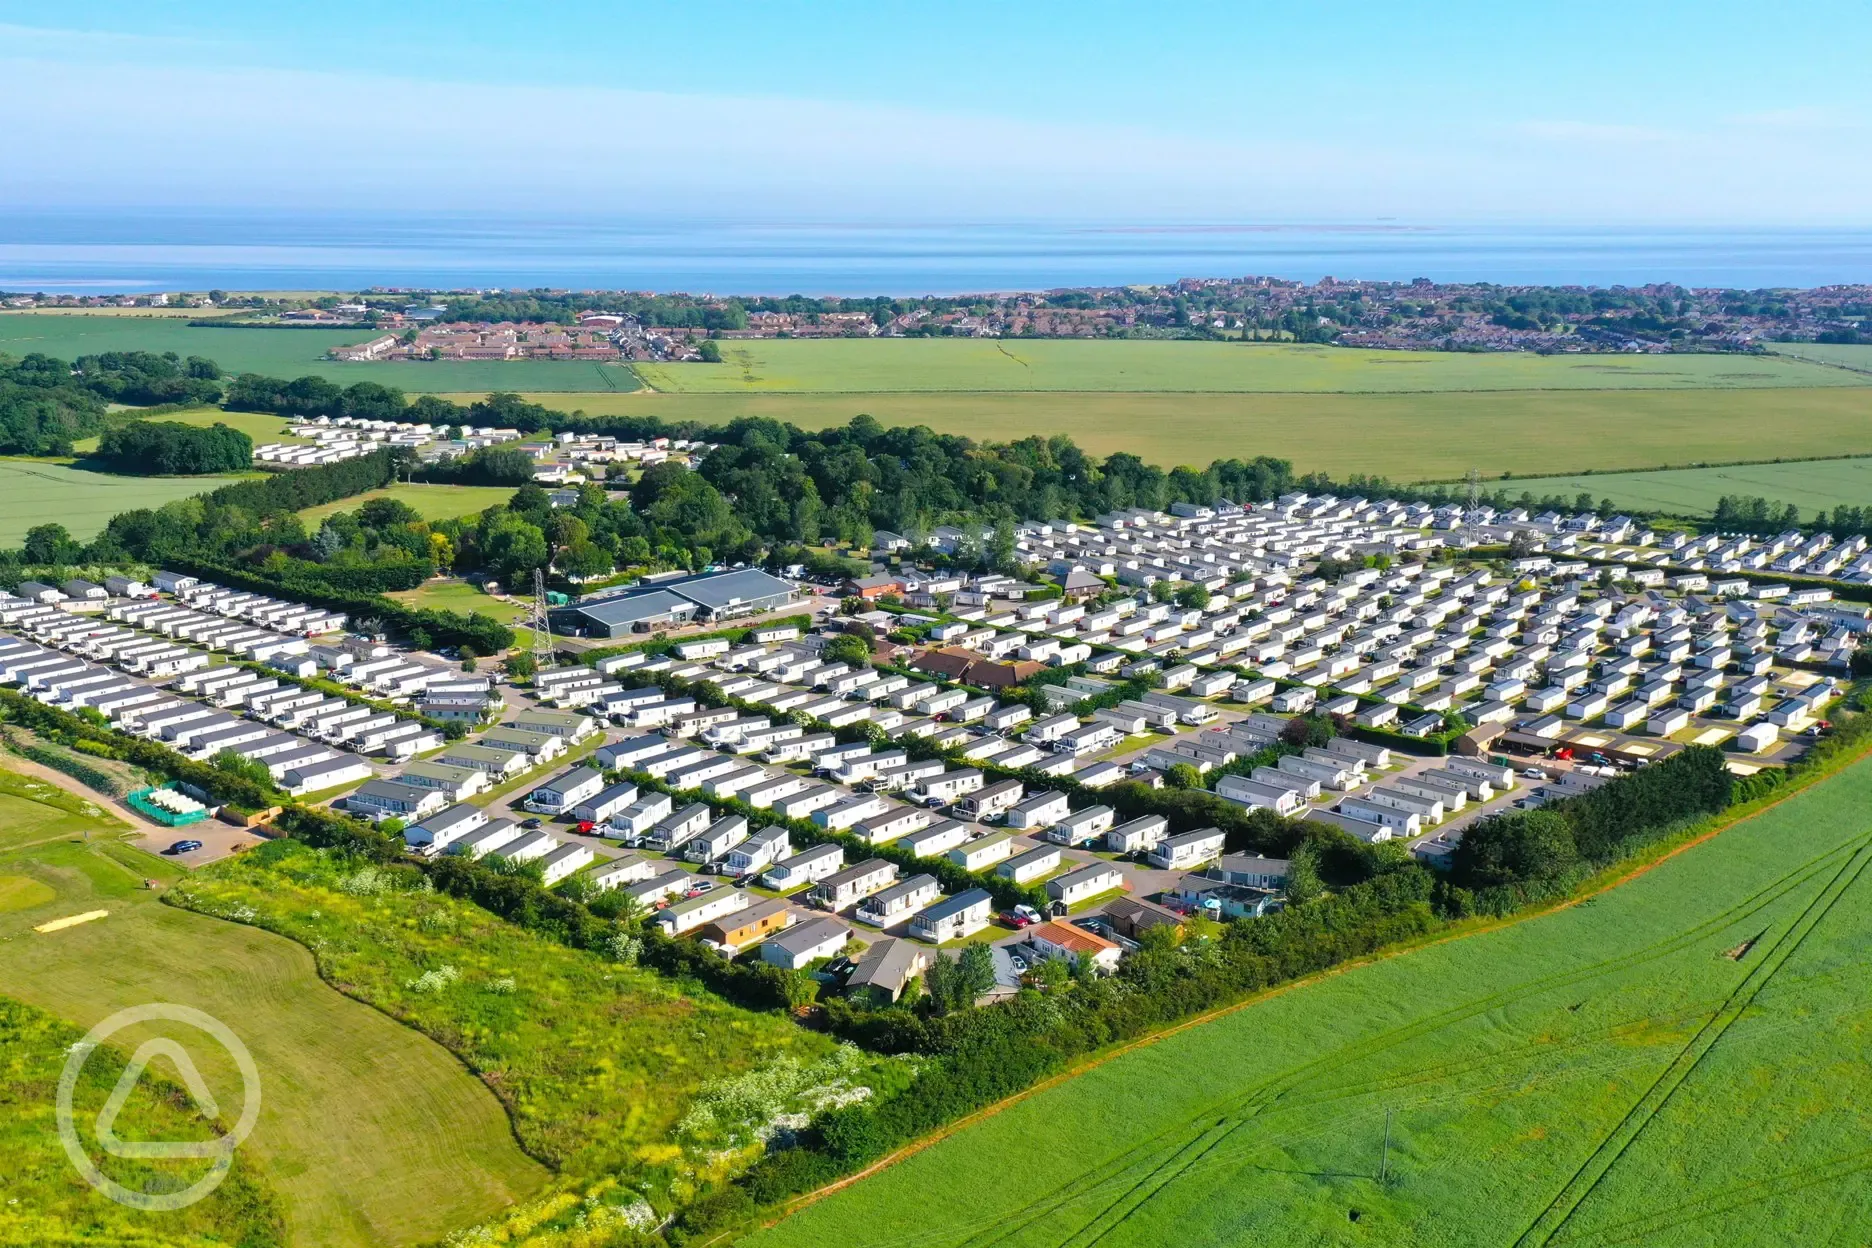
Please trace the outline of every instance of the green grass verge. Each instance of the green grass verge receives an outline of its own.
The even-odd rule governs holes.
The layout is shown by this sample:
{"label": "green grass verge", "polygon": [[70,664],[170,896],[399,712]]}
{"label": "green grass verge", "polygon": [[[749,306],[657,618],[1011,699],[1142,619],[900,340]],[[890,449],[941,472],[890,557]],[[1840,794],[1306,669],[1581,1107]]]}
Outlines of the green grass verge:
{"label": "green grass verge", "polygon": [[232,477],[145,477],[118,475],[47,460],[0,458],[0,545],[17,546],[31,527],[48,523],[62,523],[76,540],[89,541],[118,513],[141,508],[155,508],[174,500],[207,492],[240,478]]}
{"label": "green grass verge", "polygon": [[1872,1222],[1872,1174],[1864,1144],[1872,1113],[1864,1096],[1872,973],[1858,952],[1872,936],[1872,908],[1865,905],[1872,842],[1863,813],[1872,799],[1872,762],[1861,762],[1586,902],[1330,975],[1138,1048],[1023,1099],[746,1241],[766,1248],[967,1244],[1364,1243],[1398,1245],[1811,1243],[1858,1239]]}
{"label": "green grass verge", "polygon": [[1093,455],[1127,450],[1153,463],[1206,465],[1216,458],[1271,455],[1290,459],[1300,471],[1379,474],[1396,481],[1460,479],[1472,466],[1486,474],[1548,475],[1592,470],[1657,468],[1691,461],[1728,462],[1872,452],[1872,388],[1508,391],[1485,394],[1229,394],[1117,393],[768,395],[528,395],[553,407],[721,424],[740,416],[766,416],[816,430],[868,413],[887,426],[920,425],[989,442],[1066,433]]}
{"label": "green grass verge", "polygon": [[978,339],[778,340],[725,341],[722,364],[637,365],[642,378],[655,390],[673,392],[1095,391],[1371,393],[1630,388],[1708,388],[1852,385],[1851,376],[1784,357],[1723,355],[1560,355],[1356,350],[1321,346],[1159,341]]}
{"label": "green grass verge", "polygon": [[[119,841],[122,825],[105,817],[89,820],[54,798],[37,833],[59,832],[58,839],[0,853],[0,878],[31,881],[31,905],[0,911],[0,992],[82,1028],[128,1006],[159,1000],[197,1007],[225,1021],[251,1049],[262,1077],[260,1122],[240,1153],[258,1163],[277,1196],[290,1243],[368,1247],[429,1242],[537,1191],[546,1172],[519,1149],[500,1104],[445,1048],[321,983],[312,958],[302,946],[264,931],[162,905],[145,880],[172,885],[181,874],[174,865]],[[191,1048],[211,1089],[238,1089],[231,1063]],[[50,934],[30,930],[45,921],[96,909],[109,910],[108,917]],[[60,1217],[63,1206],[0,1208],[0,1228],[9,1215]],[[0,802],[0,820],[12,828],[26,799],[8,793]],[[62,1239],[9,1240],[1,1228],[0,1242],[59,1243]]]}

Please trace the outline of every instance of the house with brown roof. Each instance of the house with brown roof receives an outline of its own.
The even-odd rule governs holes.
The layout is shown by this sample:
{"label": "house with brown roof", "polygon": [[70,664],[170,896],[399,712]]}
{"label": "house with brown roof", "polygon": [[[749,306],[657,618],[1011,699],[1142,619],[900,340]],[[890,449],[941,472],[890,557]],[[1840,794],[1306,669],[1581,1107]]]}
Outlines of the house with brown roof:
{"label": "house with brown roof", "polygon": [[1028,930],[1028,941],[1042,958],[1062,958],[1075,965],[1082,959],[1089,959],[1098,970],[1109,972],[1116,969],[1122,953],[1119,945],[1092,932],[1063,920],[1054,919]]}
{"label": "house with brown roof", "polygon": [[790,926],[799,917],[783,898],[768,898],[734,914],[705,924],[698,930],[701,937],[719,945],[740,949]]}

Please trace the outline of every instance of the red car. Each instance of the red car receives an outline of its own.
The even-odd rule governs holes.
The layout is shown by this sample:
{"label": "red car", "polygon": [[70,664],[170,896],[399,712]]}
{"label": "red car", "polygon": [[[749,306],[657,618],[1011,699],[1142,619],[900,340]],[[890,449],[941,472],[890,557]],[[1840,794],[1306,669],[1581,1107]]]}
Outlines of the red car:
{"label": "red car", "polygon": [[1002,913],[1000,917],[1003,922],[1017,929],[1021,929],[1034,924],[1034,920],[1026,916],[1017,914],[1012,911]]}
{"label": "red car", "polygon": [[582,834],[588,834],[592,832],[596,825],[593,821],[585,820],[577,823],[577,831]]}

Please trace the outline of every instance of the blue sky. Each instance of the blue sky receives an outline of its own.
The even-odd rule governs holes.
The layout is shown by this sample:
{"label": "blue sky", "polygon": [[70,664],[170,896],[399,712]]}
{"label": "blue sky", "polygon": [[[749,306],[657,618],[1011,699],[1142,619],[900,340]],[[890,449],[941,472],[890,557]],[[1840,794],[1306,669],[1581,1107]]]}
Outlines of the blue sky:
{"label": "blue sky", "polygon": [[113,195],[155,205],[371,205],[549,210],[574,205],[646,212],[836,219],[1370,220],[1869,225],[1872,208],[1872,7],[1860,0],[1769,8],[1717,2],[1623,6],[1335,4],[746,4],[213,3],[0,3],[0,203],[17,207],[94,203]]}

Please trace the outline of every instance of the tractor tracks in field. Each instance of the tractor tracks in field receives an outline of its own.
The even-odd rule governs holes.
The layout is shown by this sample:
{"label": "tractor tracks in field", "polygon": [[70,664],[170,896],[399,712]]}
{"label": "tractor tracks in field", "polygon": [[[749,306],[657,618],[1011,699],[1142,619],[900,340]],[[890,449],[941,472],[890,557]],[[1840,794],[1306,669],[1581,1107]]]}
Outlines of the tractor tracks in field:
{"label": "tractor tracks in field", "polygon": [[1778,936],[1720,1006],[1605,1138],[1515,1243],[1515,1248],[1541,1248],[1552,1243],[1633,1143],[1658,1116],[1707,1055],[1800,948],[1872,862],[1872,848],[1862,843],[1794,920]]}
{"label": "tractor tracks in field", "polygon": [[[1094,1248],[1120,1223],[1177,1181],[1214,1159],[1236,1151],[1223,1149],[1270,1109],[1370,1093],[1370,1087],[1306,1096],[1301,1089],[1402,1045],[1483,1015],[1543,995],[1578,987],[1666,958],[1752,918],[1769,906],[1820,877],[1852,865],[1856,855],[1872,851],[1872,834],[1866,834],[1815,855],[1694,926],[1622,954],[1525,981],[1339,1048],[1234,1095],[1217,1100],[1074,1179],[987,1223],[967,1226],[961,1236],[942,1242],[984,1248],[1023,1241],[1043,1223],[1050,1229],[1047,1240],[1064,1248]],[[1436,1068],[1446,1079],[1537,1053],[1518,1050]],[[1425,1071],[1418,1070],[1396,1081],[1381,1081],[1377,1091],[1394,1082],[1401,1087],[1425,1081]],[[1099,1207],[1062,1218],[1071,1207],[1095,1201]],[[1683,1018],[1656,1021],[1693,1022],[1709,1017],[1706,1011]],[[1719,1010],[1728,997],[1708,1005]]]}

